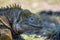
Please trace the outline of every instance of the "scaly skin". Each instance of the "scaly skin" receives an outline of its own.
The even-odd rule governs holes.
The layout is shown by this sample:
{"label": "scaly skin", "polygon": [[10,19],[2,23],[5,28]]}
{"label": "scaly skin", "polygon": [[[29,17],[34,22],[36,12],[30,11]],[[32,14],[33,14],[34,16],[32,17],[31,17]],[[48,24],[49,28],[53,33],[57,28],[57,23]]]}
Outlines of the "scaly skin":
{"label": "scaly skin", "polygon": [[28,10],[24,10],[17,6],[18,5],[13,5],[13,8],[11,5],[11,8],[8,8],[8,5],[7,8],[0,8],[0,17],[1,15],[0,20],[2,23],[3,24],[8,28],[12,30],[16,33],[22,33],[32,28],[33,27],[39,28],[40,26],[40,22],[39,24],[40,20],[38,16],[39,15],[36,15],[32,13]]}
{"label": "scaly skin", "polygon": [[[1,23],[1,25],[4,25],[7,28],[11,30],[13,36],[14,35],[13,37],[14,38],[15,35],[18,34],[25,32],[24,32],[34,28],[33,27],[39,28],[41,26],[39,25],[39,21],[40,21],[39,17],[37,15],[33,14],[29,10],[24,10],[20,8],[17,6],[16,5],[14,6],[13,4],[13,7],[10,8],[0,8],[0,23]],[[16,6],[16,7],[15,6]]]}
{"label": "scaly skin", "polygon": [[[53,12],[50,11],[43,13],[43,16],[42,13],[40,15],[37,15],[30,12],[29,10],[24,10],[18,7],[11,7],[11,8],[2,8],[0,9],[0,22],[1,24],[0,25],[5,25],[6,27],[9,28],[13,34],[13,35],[16,35],[14,33],[19,34],[19,33],[23,33],[31,29],[33,29],[33,28],[42,28],[43,32],[42,35],[44,32],[47,32],[48,35],[49,35],[48,33],[50,33],[50,31],[54,31],[52,30],[51,29],[49,30],[49,28],[55,29],[49,26],[50,24],[49,24],[49,21],[52,21],[53,20],[53,23],[55,23],[56,21],[54,21],[54,19],[51,16]],[[43,25],[43,29],[41,25],[41,21],[42,21],[42,24],[45,24]],[[51,20],[49,20],[50,18]],[[46,19],[46,18],[48,18]],[[46,13],[46,14],[45,13]],[[51,14],[50,13],[51,13]],[[45,15],[44,14],[45,14]],[[51,19],[52,18],[52,19]],[[47,23],[48,23],[48,24]],[[49,25],[48,25],[49,24]],[[54,25],[54,24],[53,24]],[[58,29],[58,28],[57,28]],[[46,31],[45,31],[46,30]]]}
{"label": "scaly skin", "polygon": [[[15,22],[15,24],[18,19],[19,19],[21,13],[22,14],[21,12],[23,10],[21,8],[15,5],[12,6],[14,7],[8,8],[8,5],[7,8],[0,8],[0,29],[3,28],[4,29],[5,28],[10,29],[10,30],[12,33],[12,35],[16,36],[16,31],[14,30],[13,23]],[[15,20],[15,19],[16,19],[17,20]],[[2,26],[1,27],[1,25],[2,25]],[[20,37],[20,39],[21,39],[21,38]]]}

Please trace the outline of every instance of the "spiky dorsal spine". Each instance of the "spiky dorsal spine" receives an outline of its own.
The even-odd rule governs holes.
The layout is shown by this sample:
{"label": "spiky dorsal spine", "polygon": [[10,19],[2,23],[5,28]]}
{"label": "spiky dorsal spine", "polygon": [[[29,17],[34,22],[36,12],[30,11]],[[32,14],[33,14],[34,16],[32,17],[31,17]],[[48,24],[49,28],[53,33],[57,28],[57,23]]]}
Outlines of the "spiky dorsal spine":
{"label": "spiky dorsal spine", "polygon": [[0,7],[0,8],[4,9],[5,8],[21,8],[21,5],[13,4],[9,4],[11,5],[7,5],[6,7]]}
{"label": "spiky dorsal spine", "polygon": [[21,5],[13,4],[9,6],[11,7],[9,8],[21,8]]}

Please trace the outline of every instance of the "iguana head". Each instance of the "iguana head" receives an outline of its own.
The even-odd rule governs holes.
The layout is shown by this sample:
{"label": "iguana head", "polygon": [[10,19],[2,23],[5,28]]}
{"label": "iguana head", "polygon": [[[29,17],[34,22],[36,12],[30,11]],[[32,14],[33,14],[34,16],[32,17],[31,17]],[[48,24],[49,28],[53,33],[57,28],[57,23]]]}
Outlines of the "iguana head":
{"label": "iguana head", "polygon": [[24,32],[25,30],[29,31],[27,30],[34,28],[32,27],[37,28],[41,27],[40,24],[40,17],[37,15],[32,13],[28,10],[23,10],[22,15],[20,17],[19,21],[15,23],[14,24],[14,29],[15,27],[16,31],[20,31]]}

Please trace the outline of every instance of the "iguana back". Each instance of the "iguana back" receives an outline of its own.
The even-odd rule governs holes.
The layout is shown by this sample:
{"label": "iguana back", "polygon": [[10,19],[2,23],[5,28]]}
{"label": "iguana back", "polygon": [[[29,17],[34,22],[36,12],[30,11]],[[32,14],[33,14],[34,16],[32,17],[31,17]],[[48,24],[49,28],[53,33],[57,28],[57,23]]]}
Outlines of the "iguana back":
{"label": "iguana back", "polygon": [[0,8],[0,23],[1,25],[5,25],[6,27],[11,29],[12,26],[14,21],[16,22],[20,16],[20,15],[22,11],[22,9],[16,5],[12,5],[14,6],[10,8]]}

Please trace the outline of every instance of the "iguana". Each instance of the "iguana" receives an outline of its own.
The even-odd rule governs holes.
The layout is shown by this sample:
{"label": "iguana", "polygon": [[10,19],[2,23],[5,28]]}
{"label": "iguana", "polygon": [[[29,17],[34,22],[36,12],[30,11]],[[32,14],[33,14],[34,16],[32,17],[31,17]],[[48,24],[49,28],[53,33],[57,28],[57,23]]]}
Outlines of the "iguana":
{"label": "iguana", "polygon": [[[59,15],[59,12],[45,11],[41,11],[39,15],[34,14],[28,10],[25,10],[20,7],[19,6],[15,4],[16,5],[11,6],[10,4],[10,7],[6,6],[8,8],[0,8],[0,28],[2,28],[1,24],[2,25],[4,25],[3,29],[5,27],[11,30],[13,36],[15,36],[15,34],[18,36],[20,35],[17,35],[25,32],[31,29],[38,28],[42,29],[43,31],[42,35],[44,32],[47,32],[47,34],[51,32],[49,31],[54,31],[49,28],[52,28],[48,26],[51,25],[49,23],[49,17],[50,19],[53,14],[57,14],[58,13]],[[55,22],[57,22],[53,20],[53,24]],[[54,29],[53,27],[52,29]],[[45,14],[45,15],[44,16],[44,14]],[[47,19],[46,20],[46,18],[47,18]],[[50,21],[51,23],[51,20]],[[50,25],[48,25],[48,24],[49,24]],[[42,25],[42,26],[41,27],[41,25]],[[47,27],[46,28],[46,26],[47,26]],[[17,37],[15,37],[15,38],[16,38]]]}
{"label": "iguana", "polygon": [[28,10],[24,10],[20,7],[18,5],[14,4],[12,7],[10,4],[10,9],[7,5],[6,7],[8,8],[0,8],[0,25],[4,25],[6,28],[10,29],[14,36],[14,34],[19,34],[29,30],[30,29],[32,29],[34,27],[39,28],[40,26],[40,22],[39,24],[40,20],[39,16],[36,15],[32,13]]}

